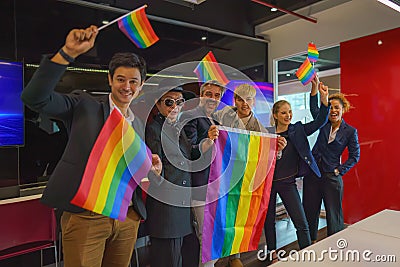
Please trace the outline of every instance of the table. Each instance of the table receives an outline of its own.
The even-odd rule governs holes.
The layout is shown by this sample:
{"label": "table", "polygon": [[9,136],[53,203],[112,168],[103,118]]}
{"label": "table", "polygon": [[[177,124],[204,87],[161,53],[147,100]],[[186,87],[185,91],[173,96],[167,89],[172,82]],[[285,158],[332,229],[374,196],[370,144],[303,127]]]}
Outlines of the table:
{"label": "table", "polygon": [[293,251],[293,255],[273,265],[274,267],[297,266],[350,266],[354,267],[371,266],[400,266],[400,211],[384,210],[348,227],[344,230],[326,238],[317,243],[297,252]]}

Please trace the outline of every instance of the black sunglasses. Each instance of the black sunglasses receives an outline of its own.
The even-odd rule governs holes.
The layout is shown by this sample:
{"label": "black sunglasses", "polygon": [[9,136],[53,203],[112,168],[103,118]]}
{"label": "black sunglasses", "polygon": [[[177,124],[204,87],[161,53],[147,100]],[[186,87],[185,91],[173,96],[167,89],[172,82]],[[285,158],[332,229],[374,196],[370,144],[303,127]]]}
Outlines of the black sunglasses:
{"label": "black sunglasses", "polygon": [[160,100],[168,107],[170,107],[174,105],[175,103],[178,106],[182,106],[184,104],[185,100],[186,99],[180,98],[178,99],[166,98],[164,100]]}

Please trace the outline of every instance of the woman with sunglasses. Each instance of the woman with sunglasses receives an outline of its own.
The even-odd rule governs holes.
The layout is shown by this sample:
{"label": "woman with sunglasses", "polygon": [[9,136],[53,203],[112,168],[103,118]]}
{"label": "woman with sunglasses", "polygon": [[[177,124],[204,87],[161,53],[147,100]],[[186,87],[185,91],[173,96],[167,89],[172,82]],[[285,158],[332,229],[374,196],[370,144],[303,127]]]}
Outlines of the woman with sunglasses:
{"label": "woman with sunglasses", "polygon": [[296,184],[296,178],[301,177],[311,172],[320,177],[321,175],[315,160],[311,153],[307,137],[309,136],[326,124],[329,109],[328,100],[328,88],[321,85],[320,90],[322,104],[318,115],[315,120],[304,124],[299,121],[294,124],[291,123],[292,117],[292,111],[290,103],[285,100],[277,101],[273,106],[272,112],[274,125],[276,129],[276,133],[286,138],[287,142],[286,147],[282,150],[282,154],[278,156],[276,163],[271,191],[268,209],[264,226],[268,251],[270,252],[270,259],[274,262],[278,261],[276,251],[277,248],[276,239],[275,218],[276,214],[276,202],[278,193],[295,227],[299,246],[301,250],[311,244],[309,228]]}
{"label": "woman with sunglasses", "polygon": [[188,161],[183,158],[190,159],[191,146],[186,137],[184,131],[180,131],[178,126],[177,119],[185,101],[185,97],[194,97],[194,94],[185,91],[179,86],[179,82],[169,79],[161,82],[157,92],[165,92],[161,97],[153,95],[155,99],[155,105],[158,111],[154,117],[152,122],[147,125],[145,134],[146,138],[146,143],[152,152],[158,155],[164,163],[162,173],[162,180],[158,185],[150,180],[146,205],[148,216],[146,221],[146,225],[151,239],[150,254],[150,260],[151,266],[168,267],[182,267],[182,255],[181,250],[184,237],[192,232],[190,204],[191,196],[191,175],[188,171]]}

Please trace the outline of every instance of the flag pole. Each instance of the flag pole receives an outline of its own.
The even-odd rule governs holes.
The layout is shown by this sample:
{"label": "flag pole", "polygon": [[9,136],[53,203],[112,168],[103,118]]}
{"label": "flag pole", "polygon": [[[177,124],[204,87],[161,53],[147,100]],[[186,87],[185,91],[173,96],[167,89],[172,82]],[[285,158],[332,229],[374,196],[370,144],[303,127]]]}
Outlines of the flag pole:
{"label": "flag pole", "polygon": [[139,10],[147,7],[146,3],[145,5],[142,6],[136,9],[121,16],[115,19],[107,24],[102,26],[98,28],[98,32],[99,31],[105,28],[118,21],[134,12],[139,11]]}

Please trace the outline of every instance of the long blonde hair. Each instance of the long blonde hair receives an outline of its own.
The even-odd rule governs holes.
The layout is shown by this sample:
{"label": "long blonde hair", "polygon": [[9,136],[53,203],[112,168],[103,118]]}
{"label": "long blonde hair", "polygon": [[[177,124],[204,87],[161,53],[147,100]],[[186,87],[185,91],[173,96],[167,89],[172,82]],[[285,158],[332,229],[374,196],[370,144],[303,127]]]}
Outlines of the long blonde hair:
{"label": "long blonde hair", "polygon": [[285,104],[289,105],[291,108],[291,104],[288,101],[284,100],[280,100],[276,102],[275,102],[272,109],[272,113],[271,115],[270,122],[271,126],[275,126],[276,127],[278,122],[273,115],[278,113],[279,109]]}

